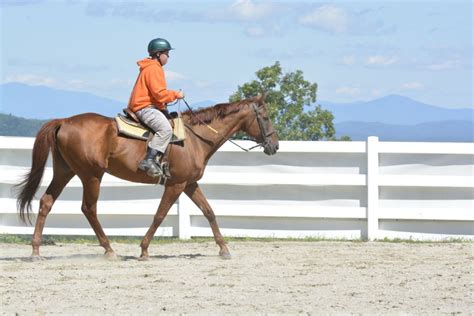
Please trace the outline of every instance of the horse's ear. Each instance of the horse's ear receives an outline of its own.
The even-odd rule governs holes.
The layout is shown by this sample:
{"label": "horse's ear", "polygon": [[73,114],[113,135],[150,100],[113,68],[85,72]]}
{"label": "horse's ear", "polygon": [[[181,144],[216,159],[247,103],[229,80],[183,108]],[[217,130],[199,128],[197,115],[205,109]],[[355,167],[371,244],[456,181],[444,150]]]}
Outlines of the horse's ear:
{"label": "horse's ear", "polygon": [[268,91],[263,91],[262,93],[257,96],[257,99],[260,104],[266,103],[265,102],[265,101],[268,95]]}

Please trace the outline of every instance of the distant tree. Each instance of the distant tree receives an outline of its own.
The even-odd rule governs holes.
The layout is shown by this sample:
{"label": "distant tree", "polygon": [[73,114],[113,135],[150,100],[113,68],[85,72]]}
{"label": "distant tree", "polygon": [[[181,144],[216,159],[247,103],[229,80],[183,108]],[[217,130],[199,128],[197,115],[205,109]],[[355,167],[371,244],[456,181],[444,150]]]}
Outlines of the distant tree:
{"label": "distant tree", "polygon": [[36,134],[41,127],[47,120],[42,120],[28,119],[17,117],[12,115],[0,114],[0,136],[36,136]]}
{"label": "distant tree", "polygon": [[340,141],[351,141],[351,138],[348,136],[345,135],[343,136],[339,139],[336,140]]}
{"label": "distant tree", "polygon": [[281,140],[334,140],[335,130],[333,122],[334,117],[330,111],[322,109],[320,105],[315,107],[312,105],[316,102],[317,92],[317,84],[306,81],[301,70],[284,74],[278,60],[274,65],[260,69],[256,73],[257,79],[239,86],[237,91],[229,98],[230,102],[236,101],[251,97],[264,92],[268,93],[266,101],[273,124]]}

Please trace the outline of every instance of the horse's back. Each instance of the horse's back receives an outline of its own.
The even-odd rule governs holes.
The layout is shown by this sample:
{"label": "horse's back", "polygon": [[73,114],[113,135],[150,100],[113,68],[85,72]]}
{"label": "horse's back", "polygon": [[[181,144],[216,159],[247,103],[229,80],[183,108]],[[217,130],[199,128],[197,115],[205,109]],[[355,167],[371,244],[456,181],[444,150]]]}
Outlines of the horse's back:
{"label": "horse's back", "polygon": [[57,144],[63,157],[70,165],[83,166],[94,169],[107,169],[108,157],[116,145],[117,129],[113,119],[96,113],[85,113],[63,119],[57,134]]}
{"label": "horse's back", "polygon": [[113,118],[109,117],[96,113],[89,112],[87,113],[83,113],[68,117],[69,118],[64,118],[63,121],[72,124],[103,124],[109,122],[113,122]]}
{"label": "horse's back", "polygon": [[58,140],[82,141],[81,140],[88,142],[89,144],[98,142],[105,143],[107,138],[111,138],[112,136],[117,135],[117,130],[116,125],[113,119],[96,113],[84,113],[63,119],[58,135]]}

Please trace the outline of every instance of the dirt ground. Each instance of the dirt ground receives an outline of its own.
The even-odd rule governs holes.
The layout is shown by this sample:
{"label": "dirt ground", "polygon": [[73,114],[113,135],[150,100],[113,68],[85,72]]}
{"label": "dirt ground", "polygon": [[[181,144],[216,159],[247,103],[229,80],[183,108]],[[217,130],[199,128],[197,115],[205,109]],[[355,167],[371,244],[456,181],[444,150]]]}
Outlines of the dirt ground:
{"label": "dirt ground", "polygon": [[0,294],[2,314],[146,314],[317,314],[324,313],[411,314],[474,313],[474,243],[389,243],[272,241],[268,242],[240,241],[229,243],[233,258],[229,260],[219,259],[217,246],[211,242],[152,244],[150,248],[151,261],[143,262],[137,260],[140,250],[138,244],[112,244],[120,258],[116,261],[106,261],[102,256],[102,248],[94,244],[58,244],[41,248],[45,261],[29,262],[30,245],[0,244]]}

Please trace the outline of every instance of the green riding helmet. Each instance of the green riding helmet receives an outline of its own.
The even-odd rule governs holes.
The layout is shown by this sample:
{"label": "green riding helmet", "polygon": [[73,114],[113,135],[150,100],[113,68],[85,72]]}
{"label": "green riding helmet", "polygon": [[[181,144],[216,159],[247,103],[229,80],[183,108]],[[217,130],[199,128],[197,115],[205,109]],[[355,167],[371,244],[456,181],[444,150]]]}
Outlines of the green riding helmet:
{"label": "green riding helmet", "polygon": [[173,49],[170,44],[166,39],[161,38],[157,38],[152,40],[151,40],[149,44],[148,45],[148,52],[150,56],[152,56],[158,52],[168,51]]}

